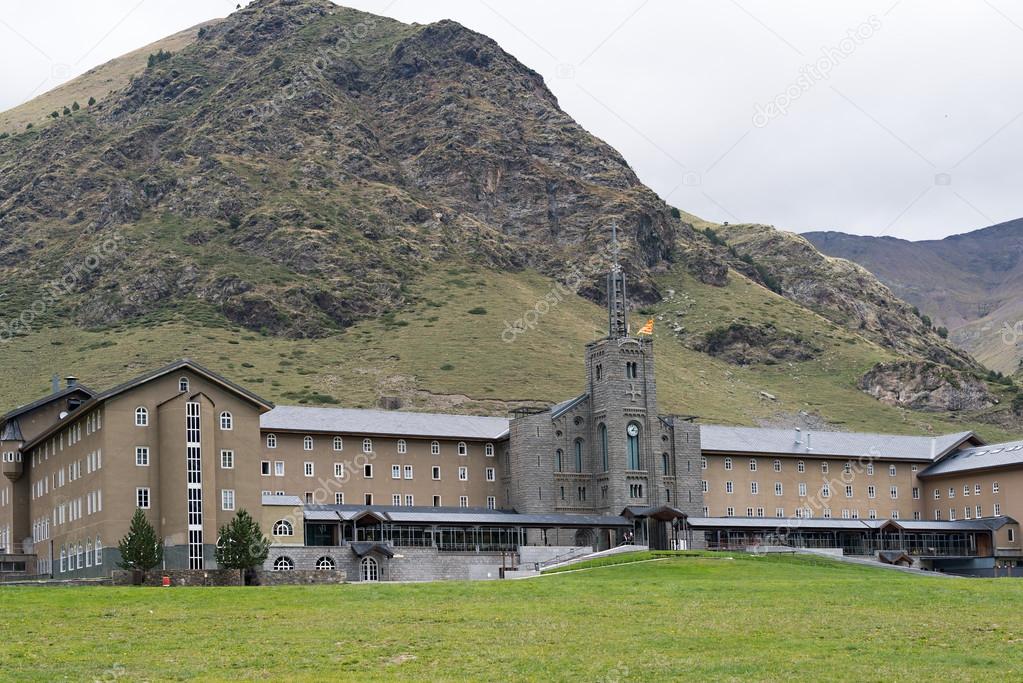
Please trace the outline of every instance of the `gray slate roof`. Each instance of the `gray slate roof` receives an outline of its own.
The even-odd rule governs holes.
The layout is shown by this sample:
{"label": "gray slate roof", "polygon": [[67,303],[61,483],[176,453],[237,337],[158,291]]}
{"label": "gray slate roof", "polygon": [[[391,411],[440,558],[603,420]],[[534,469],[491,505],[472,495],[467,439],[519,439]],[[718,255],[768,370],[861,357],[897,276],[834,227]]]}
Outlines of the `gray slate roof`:
{"label": "gray slate roof", "polygon": [[929,467],[920,473],[921,477],[932,476],[973,470],[1004,467],[1023,464],[1023,441],[1010,442],[963,449],[950,455]]}
{"label": "gray slate roof", "polygon": [[260,416],[261,430],[272,431],[324,432],[343,434],[358,434],[491,440],[497,440],[507,435],[509,428],[509,419],[505,418],[378,410],[285,406],[279,406]]}
{"label": "gray slate roof", "polygon": [[478,508],[374,506],[347,505],[315,505],[305,506],[305,519],[315,521],[348,521],[368,511],[387,521],[407,524],[476,525],[551,527],[632,527],[632,522],[620,516],[569,514],[520,514],[516,512]]}
{"label": "gray slate roof", "polygon": [[[701,425],[701,446],[704,451],[712,451],[790,455],[801,455],[807,457],[842,457],[857,458],[862,457],[927,461],[932,461],[932,437],[891,435],[871,433],[845,432],[801,432],[801,444],[796,443],[794,429],[755,428],[714,425]],[[971,437],[977,438],[973,432],[966,431],[933,437],[933,456],[940,457]],[[807,449],[807,436],[811,437],[811,448]]]}
{"label": "gray slate roof", "polygon": [[688,518],[688,525],[696,529],[735,529],[795,531],[801,529],[850,530],[873,531],[889,523],[902,527],[906,532],[946,532],[986,531],[999,528],[1008,522],[1015,522],[1012,518],[1003,516],[972,520],[943,521],[909,520],[891,520],[803,518],[762,518],[732,517]]}

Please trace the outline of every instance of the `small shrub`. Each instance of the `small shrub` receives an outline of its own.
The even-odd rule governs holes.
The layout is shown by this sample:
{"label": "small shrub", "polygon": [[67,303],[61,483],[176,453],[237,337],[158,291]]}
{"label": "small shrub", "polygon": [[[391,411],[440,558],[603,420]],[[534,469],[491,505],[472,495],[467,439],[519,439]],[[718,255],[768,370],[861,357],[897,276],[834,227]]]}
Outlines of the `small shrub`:
{"label": "small shrub", "polygon": [[50,117],[55,119],[59,118],[60,115],[58,111],[54,110],[55,111],[51,112]]}
{"label": "small shrub", "polygon": [[487,315],[487,309],[482,307],[475,307],[467,311],[470,315]]}
{"label": "small shrub", "polygon": [[449,363],[444,364],[439,367],[443,371],[450,371],[454,370],[454,365],[453,365]]}
{"label": "small shrub", "polygon": [[90,97],[87,103],[88,106],[90,107],[94,105],[95,105],[96,101],[94,97]]}

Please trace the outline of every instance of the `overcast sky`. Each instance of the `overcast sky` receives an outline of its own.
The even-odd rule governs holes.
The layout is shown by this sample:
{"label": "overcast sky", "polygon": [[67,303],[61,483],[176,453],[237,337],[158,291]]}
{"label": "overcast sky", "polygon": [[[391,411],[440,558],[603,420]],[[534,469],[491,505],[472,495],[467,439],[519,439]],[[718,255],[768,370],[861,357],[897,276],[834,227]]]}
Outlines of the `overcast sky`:
{"label": "overcast sky", "polygon": [[[550,0],[351,0],[348,5],[406,21],[425,23],[448,17],[492,37],[506,50],[543,75],[564,109],[585,127],[621,151],[643,181],[673,205],[712,221],[764,222],[795,231],[829,229],[916,239],[936,238],[1023,216],[1023,86],[1023,6],[1008,0],[902,1],[656,0],[554,2]],[[0,6],[0,110],[12,107],[112,58],[184,28],[233,11],[237,0],[48,0],[4,0]]]}

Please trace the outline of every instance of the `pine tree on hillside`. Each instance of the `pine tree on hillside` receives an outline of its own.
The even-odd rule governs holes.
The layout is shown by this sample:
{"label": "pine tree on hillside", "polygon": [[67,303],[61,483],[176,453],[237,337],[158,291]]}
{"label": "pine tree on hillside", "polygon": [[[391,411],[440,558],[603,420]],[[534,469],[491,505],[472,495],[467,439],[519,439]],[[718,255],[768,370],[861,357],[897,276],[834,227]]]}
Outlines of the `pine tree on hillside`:
{"label": "pine tree on hillside", "polygon": [[144,573],[156,567],[162,561],[163,549],[155,530],[146,517],[142,509],[136,509],[131,521],[128,533],[118,544],[118,548],[121,558],[118,563],[121,568],[135,572],[134,580],[137,584],[141,583]]}
{"label": "pine tree on hillside", "polygon": [[216,561],[221,567],[240,570],[243,584],[246,571],[261,566],[269,554],[269,541],[262,533],[257,523],[244,509],[240,509],[228,524],[219,529],[220,540],[216,549]]}

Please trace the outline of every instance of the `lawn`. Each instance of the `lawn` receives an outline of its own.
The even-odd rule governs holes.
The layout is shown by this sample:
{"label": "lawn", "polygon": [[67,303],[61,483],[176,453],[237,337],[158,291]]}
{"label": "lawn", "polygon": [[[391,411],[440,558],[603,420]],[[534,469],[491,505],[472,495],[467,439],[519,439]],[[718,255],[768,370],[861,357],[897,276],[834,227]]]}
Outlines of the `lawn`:
{"label": "lawn", "polygon": [[800,557],[754,557],[737,555],[675,557],[504,582],[230,588],[0,588],[0,675],[5,680],[225,679],[240,680],[572,680],[607,681],[828,679],[833,680],[1019,680],[1023,674],[1023,583],[1008,579],[988,580],[918,576]]}

